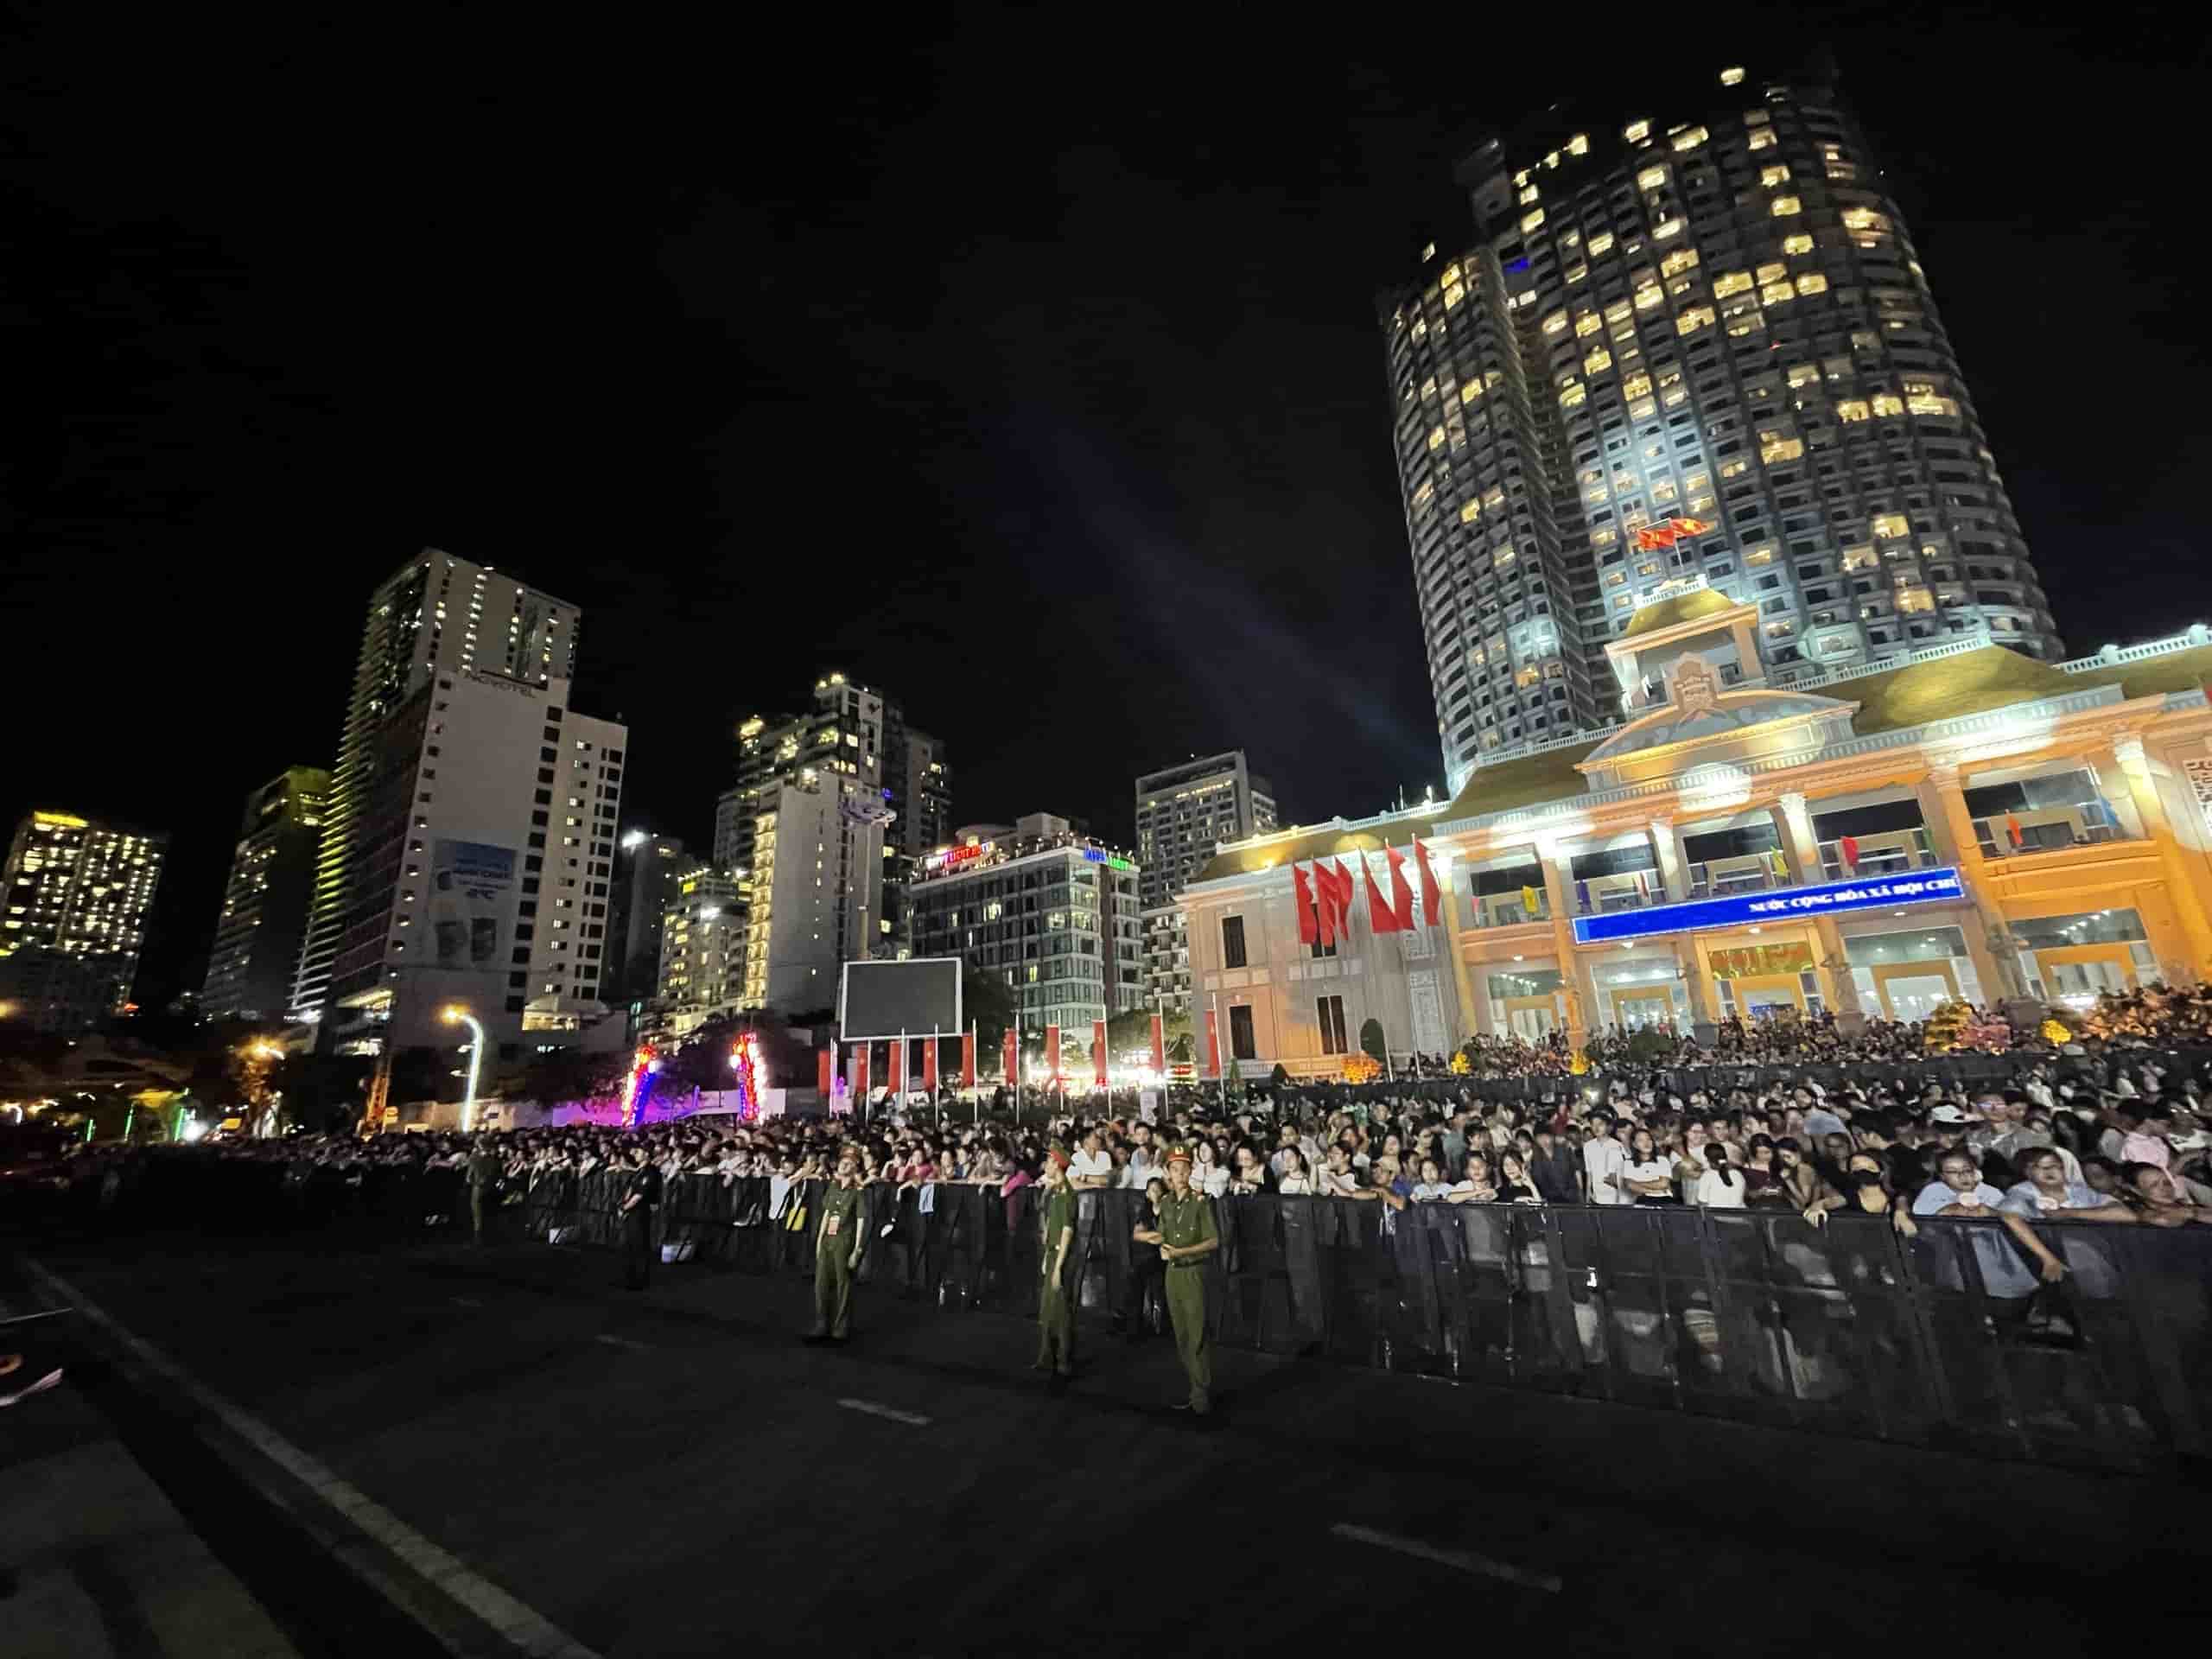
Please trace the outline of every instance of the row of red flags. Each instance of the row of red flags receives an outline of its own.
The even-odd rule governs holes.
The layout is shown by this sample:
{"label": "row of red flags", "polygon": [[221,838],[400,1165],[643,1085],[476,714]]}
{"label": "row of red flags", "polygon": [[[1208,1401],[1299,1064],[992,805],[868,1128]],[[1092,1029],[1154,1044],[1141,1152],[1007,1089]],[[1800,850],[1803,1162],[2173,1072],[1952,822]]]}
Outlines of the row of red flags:
{"label": "row of red flags", "polygon": [[[1326,947],[1351,936],[1356,880],[1339,859],[1312,861],[1310,871],[1292,865],[1300,943]],[[1364,883],[1370,929],[1376,935],[1415,928],[1413,889],[1406,875],[1407,856],[1395,849],[1384,848],[1392,896],[1386,901],[1363,854],[1352,854]],[[1441,920],[1440,893],[1427,847],[1416,836],[1412,842],[1412,860],[1418,870],[1421,906],[1428,925]]]}
{"label": "row of red flags", "polygon": [[[852,1045],[849,1067],[849,1084],[856,1099],[868,1093],[871,1043],[861,1042]],[[1101,1089],[1109,1086],[1109,1056],[1106,1022],[1093,1021],[1091,1058],[1094,1081]],[[973,1029],[962,1035],[961,1087],[970,1090],[977,1087],[976,1037]],[[938,1086],[938,1039],[924,1039],[921,1084],[933,1097]],[[895,1094],[906,1092],[906,1040],[893,1039],[891,1045],[891,1088]],[[1164,1074],[1167,1067],[1161,1015],[1150,1017],[1153,1069]],[[1061,1028],[1054,1025],[1045,1027],[1046,1071],[1055,1077],[1059,1074]],[[1018,1055],[1015,1031],[1009,1027],[1002,1037],[1002,1075],[1010,1079],[1017,1076]],[[826,1100],[832,1083],[832,1050],[817,1051],[817,1086]]]}

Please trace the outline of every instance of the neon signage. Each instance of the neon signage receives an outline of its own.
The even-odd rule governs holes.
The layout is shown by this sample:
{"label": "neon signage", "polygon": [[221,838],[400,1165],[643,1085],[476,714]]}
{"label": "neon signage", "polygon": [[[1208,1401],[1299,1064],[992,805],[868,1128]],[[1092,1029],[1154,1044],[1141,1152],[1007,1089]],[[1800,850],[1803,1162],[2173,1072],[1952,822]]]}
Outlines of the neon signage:
{"label": "neon signage", "polygon": [[1133,861],[1096,849],[1087,848],[1083,849],[1084,857],[1089,861],[1103,864],[1112,870],[1135,873],[1137,868]]}
{"label": "neon signage", "polygon": [[928,855],[926,865],[932,872],[953,868],[983,857],[995,850],[995,843],[989,842],[945,848]]}
{"label": "neon signage", "polygon": [[1824,883],[1777,890],[1769,890],[1573,918],[1573,934],[1577,944],[1605,943],[1668,933],[1837,914],[1871,908],[1924,903],[1958,903],[1966,897],[1960,871],[1954,866],[1882,878]]}

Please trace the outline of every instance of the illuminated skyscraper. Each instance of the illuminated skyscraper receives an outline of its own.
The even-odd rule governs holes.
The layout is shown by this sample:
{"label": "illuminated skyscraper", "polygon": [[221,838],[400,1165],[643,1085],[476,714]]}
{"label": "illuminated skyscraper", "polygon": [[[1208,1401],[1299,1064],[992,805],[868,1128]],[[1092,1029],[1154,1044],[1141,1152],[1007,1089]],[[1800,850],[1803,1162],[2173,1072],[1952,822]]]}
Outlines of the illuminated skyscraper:
{"label": "illuminated skyscraper", "polygon": [[167,837],[54,811],[34,811],[17,825],[0,880],[5,913],[0,919],[0,999],[9,1005],[8,1016],[38,1029],[70,1029],[87,1026],[121,1010],[129,1002],[146,925],[166,854]]}
{"label": "illuminated skyscraper", "polygon": [[1642,607],[1707,588],[1760,607],[1759,645],[1771,685],[1794,683],[1946,641],[1985,637],[2035,657],[2059,656],[2058,633],[1903,218],[1864,136],[1825,78],[1771,79],[1731,67],[1701,89],[1661,79],[1641,109],[1558,111],[1529,131],[1484,142],[1459,169],[1473,206],[1474,233],[1422,249],[1420,276],[1382,300],[1403,493],[1446,773],[1454,791],[1484,759],[1619,718],[1625,689],[1613,683],[1604,650]]}
{"label": "illuminated skyscraper", "polygon": [[212,1018],[281,1019],[287,1009],[302,939],[331,775],[319,767],[293,767],[252,793],[247,803],[216,928],[200,1006]]}

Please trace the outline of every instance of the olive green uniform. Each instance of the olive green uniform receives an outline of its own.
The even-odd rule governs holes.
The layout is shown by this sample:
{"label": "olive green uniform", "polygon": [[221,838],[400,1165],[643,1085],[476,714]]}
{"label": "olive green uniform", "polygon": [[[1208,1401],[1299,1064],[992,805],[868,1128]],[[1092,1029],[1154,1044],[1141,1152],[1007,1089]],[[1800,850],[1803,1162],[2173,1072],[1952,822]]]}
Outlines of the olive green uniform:
{"label": "olive green uniform", "polygon": [[1062,1247],[1075,1230],[1076,1195],[1064,1184],[1048,1193],[1042,1214],[1042,1280],[1039,1306],[1039,1347],[1036,1363],[1039,1369],[1052,1369],[1064,1376],[1071,1371],[1074,1361],[1075,1323],[1068,1268],[1059,1262]]}
{"label": "olive green uniform", "polygon": [[815,1279],[816,1324],[812,1335],[843,1339],[848,1335],[852,1299],[852,1277],[856,1255],[861,1247],[865,1219],[864,1191],[860,1185],[843,1185],[833,1181],[822,1189],[815,1242],[817,1256]]}
{"label": "olive green uniform", "polygon": [[[1211,1345],[1207,1325],[1205,1275],[1210,1255],[1168,1261],[1165,1269],[1165,1295],[1173,1326],[1179,1357],[1190,1381],[1189,1408],[1202,1414],[1209,1410],[1211,1378]],[[1179,1198],[1171,1191],[1158,1205],[1159,1230],[1164,1245],[1180,1249],[1217,1238],[1212,1201],[1195,1190]]]}

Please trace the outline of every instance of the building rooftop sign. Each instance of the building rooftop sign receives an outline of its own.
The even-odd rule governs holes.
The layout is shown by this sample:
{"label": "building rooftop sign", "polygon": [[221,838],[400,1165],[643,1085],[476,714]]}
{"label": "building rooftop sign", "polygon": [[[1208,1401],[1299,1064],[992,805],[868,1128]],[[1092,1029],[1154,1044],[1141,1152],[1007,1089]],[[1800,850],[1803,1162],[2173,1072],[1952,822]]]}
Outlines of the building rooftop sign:
{"label": "building rooftop sign", "polygon": [[1608,943],[1656,935],[1819,917],[1872,908],[1929,902],[1958,903],[1966,896],[1960,872],[1952,866],[1889,877],[1842,881],[1757,892],[1573,918],[1573,934],[1577,944]]}

